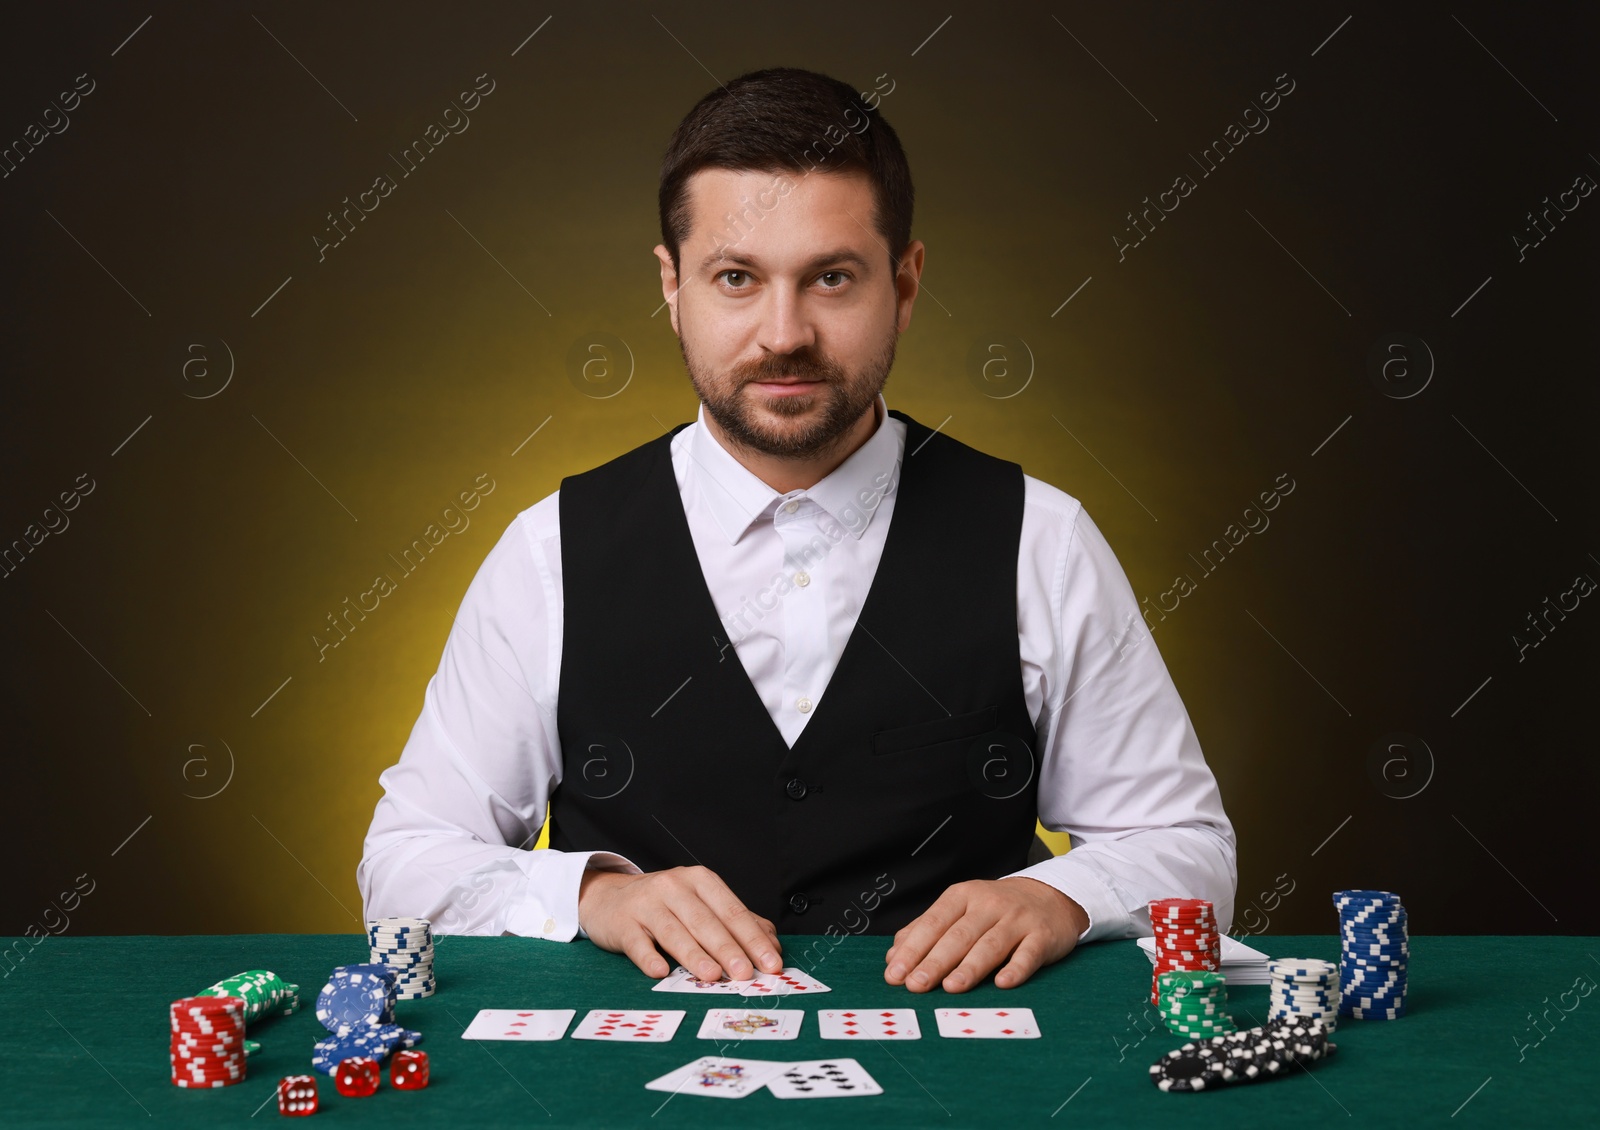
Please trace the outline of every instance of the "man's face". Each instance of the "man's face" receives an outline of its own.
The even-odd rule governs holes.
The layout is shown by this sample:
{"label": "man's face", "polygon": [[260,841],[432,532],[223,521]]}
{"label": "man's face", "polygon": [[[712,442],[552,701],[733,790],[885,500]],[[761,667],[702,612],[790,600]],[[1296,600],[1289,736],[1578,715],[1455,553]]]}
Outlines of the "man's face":
{"label": "man's face", "polygon": [[687,182],[693,224],[680,249],[680,273],[675,277],[665,247],[656,248],[687,371],[709,417],[736,443],[772,457],[806,459],[826,454],[873,407],[892,367],[897,337],[909,320],[916,279],[901,287],[891,275],[888,251],[874,227],[875,206],[869,181],[862,174],[793,174],[705,169]]}

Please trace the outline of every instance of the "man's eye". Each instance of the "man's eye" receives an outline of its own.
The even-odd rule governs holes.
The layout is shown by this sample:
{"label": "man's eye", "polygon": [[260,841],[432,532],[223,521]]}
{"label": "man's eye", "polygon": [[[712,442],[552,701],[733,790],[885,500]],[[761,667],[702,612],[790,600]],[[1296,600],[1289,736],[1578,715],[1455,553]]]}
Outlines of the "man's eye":
{"label": "man's eye", "polygon": [[828,271],[818,277],[823,280],[831,278],[838,280],[835,284],[825,285],[824,289],[838,289],[847,281],[848,277],[844,272],[838,271]]}
{"label": "man's eye", "polygon": [[[741,270],[733,269],[723,271],[719,274],[718,278],[725,278],[731,276],[739,276],[743,278],[748,278],[747,274]],[[743,287],[730,283],[733,289],[742,289]]]}

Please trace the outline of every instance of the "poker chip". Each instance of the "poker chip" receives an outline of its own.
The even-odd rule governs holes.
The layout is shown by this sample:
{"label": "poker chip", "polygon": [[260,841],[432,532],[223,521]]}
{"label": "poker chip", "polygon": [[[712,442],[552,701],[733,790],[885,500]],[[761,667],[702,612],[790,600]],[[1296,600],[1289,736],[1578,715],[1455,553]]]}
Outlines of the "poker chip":
{"label": "poker chip", "polygon": [[1196,1092],[1221,1086],[1224,1081],[1224,1064],[1222,1054],[1214,1047],[1191,1042],[1165,1055],[1152,1064],[1149,1075],[1160,1090],[1170,1092]]}
{"label": "poker chip", "polygon": [[[247,970],[223,980],[197,993],[195,997],[229,997],[243,1001],[245,1027],[256,1024],[260,1020],[273,1015],[290,1015],[300,1007],[299,986],[287,982],[270,970]],[[247,1057],[256,1054],[261,1045],[255,1040],[243,1040],[244,1053]]]}
{"label": "poker chip", "polygon": [[1188,1037],[1209,1037],[1235,1031],[1234,1021],[1226,1012],[1226,982],[1222,973],[1209,971],[1170,970],[1157,975],[1158,1011],[1164,1023],[1171,1032]]}
{"label": "poker chip", "polygon": [[169,1003],[170,1050],[169,1057],[173,1085],[186,1088],[214,1088],[242,1081],[246,1075],[244,1040],[245,1022],[245,1001],[235,997],[209,995],[184,998]]}
{"label": "poker chip", "polygon": [[1341,956],[1336,1014],[1361,1019],[1397,1019],[1404,1016],[1409,960],[1408,916],[1397,894],[1374,890],[1335,891],[1333,899],[1340,921]]}
{"label": "poker chip", "polygon": [[1164,1091],[1193,1092],[1228,1085],[1269,1080],[1289,1074],[1291,1066],[1306,1064],[1333,1054],[1338,1047],[1327,1039],[1327,1029],[1319,1019],[1284,1018],[1257,1027],[1190,1042],[1160,1058],[1149,1070],[1153,1083]]}
{"label": "poker chip", "polygon": [[369,1057],[380,1061],[398,1049],[413,1047],[422,1040],[422,1033],[408,1030],[394,1024],[375,1024],[339,1035],[331,1035],[315,1044],[311,1063],[316,1071],[329,1075],[343,1060],[356,1057]]}
{"label": "poker chip", "polygon": [[1155,944],[1155,960],[1152,972],[1151,1004],[1159,1005],[1159,978],[1163,973],[1180,970],[1221,971],[1220,940],[1213,905],[1207,900],[1170,898],[1154,900],[1148,904],[1151,926]]}
{"label": "poker chip", "polygon": [[1333,963],[1316,959],[1279,959],[1268,962],[1268,971],[1271,977],[1269,992],[1270,1018],[1304,1021],[1321,1020],[1330,1033],[1335,1028],[1341,997],[1340,967]]}
{"label": "poker chip", "polygon": [[402,1000],[431,996],[436,988],[433,970],[434,948],[430,922],[426,918],[394,917],[372,920],[366,923],[372,963],[385,965],[396,974],[396,997]]}
{"label": "poker chip", "polygon": [[392,1023],[397,990],[393,971],[380,964],[363,963],[335,967],[317,999],[316,1016],[325,1028],[336,1035],[346,1035],[355,1030]]}

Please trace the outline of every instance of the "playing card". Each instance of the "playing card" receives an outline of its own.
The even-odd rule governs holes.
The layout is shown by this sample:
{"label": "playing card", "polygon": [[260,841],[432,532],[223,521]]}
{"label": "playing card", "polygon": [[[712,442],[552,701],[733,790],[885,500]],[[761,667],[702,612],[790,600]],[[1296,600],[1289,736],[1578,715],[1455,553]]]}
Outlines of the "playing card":
{"label": "playing card", "polygon": [[495,1040],[560,1040],[575,1015],[575,1010],[569,1009],[543,1010],[481,1009],[462,1035],[462,1039]]}
{"label": "playing card", "polygon": [[1040,1034],[1031,1008],[943,1008],[935,1011],[940,1036],[951,1038],[1038,1038]]}
{"label": "playing card", "polygon": [[920,1029],[915,1011],[911,1009],[860,1009],[856,1010],[824,1010],[818,1012],[819,1035],[824,1039],[854,1039],[864,1043],[869,1040],[920,1039]]}
{"label": "playing card", "polygon": [[783,1072],[767,1081],[766,1086],[779,1099],[861,1096],[883,1094],[883,1089],[854,1058],[843,1058],[834,1060],[808,1061],[788,1064]]}
{"label": "playing card", "polygon": [[772,1040],[788,1040],[798,1037],[805,1010],[766,1010],[747,1008],[715,1008],[708,1010],[698,1033],[700,1039],[740,1040],[745,1039]]}
{"label": "playing card", "polygon": [[572,1032],[572,1039],[593,1039],[626,1042],[663,1042],[671,1040],[685,1014],[684,1010],[610,1010],[596,1009],[590,1011]]}
{"label": "playing card", "polygon": [[745,996],[792,995],[806,993],[812,994],[830,992],[830,988],[809,974],[799,969],[790,967],[783,969],[779,974],[763,975],[746,982],[733,982],[743,986],[740,991]]}
{"label": "playing card", "polygon": [[733,1057],[704,1056],[646,1084],[647,1089],[690,1095],[701,1095],[723,1098],[741,1098],[759,1088],[790,1065],[780,1061],[750,1060]]}
{"label": "playing card", "polygon": [[654,991],[702,994],[738,995],[746,982],[725,979],[710,982],[697,979],[680,965],[674,968],[671,973],[652,987]]}

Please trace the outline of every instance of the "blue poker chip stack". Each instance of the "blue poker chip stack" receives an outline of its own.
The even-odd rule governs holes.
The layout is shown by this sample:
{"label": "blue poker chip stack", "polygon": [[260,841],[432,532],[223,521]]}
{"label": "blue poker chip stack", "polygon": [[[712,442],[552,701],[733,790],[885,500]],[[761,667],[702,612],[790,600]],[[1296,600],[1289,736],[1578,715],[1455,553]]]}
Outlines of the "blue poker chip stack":
{"label": "blue poker chip stack", "polygon": [[1275,1019],[1286,1018],[1307,1022],[1318,1019],[1329,1034],[1335,1030],[1340,1009],[1340,966],[1320,959],[1277,959],[1267,963],[1271,979],[1269,994],[1269,1016]]}
{"label": "blue poker chip stack", "polygon": [[343,1060],[358,1057],[369,1057],[380,1061],[398,1048],[411,1048],[421,1041],[422,1033],[408,1030],[394,1024],[375,1024],[357,1028],[343,1035],[331,1035],[313,1045],[312,1066],[316,1071],[327,1074],[332,1073]]}
{"label": "blue poker chip stack", "polygon": [[368,921],[367,926],[372,962],[384,965],[394,973],[397,999],[416,999],[431,996],[437,987],[433,971],[434,949],[430,922],[426,918],[392,917]]}
{"label": "blue poker chip stack", "polygon": [[1409,955],[1407,915],[1398,895],[1391,892],[1370,890],[1335,891],[1334,902],[1339,914],[1342,950],[1338,1015],[1364,1019],[1396,1019],[1404,1016]]}
{"label": "blue poker chip stack", "polygon": [[397,996],[395,973],[384,964],[363,963],[335,967],[316,1001],[316,1015],[330,1035],[314,1045],[312,1068],[323,1073],[331,1073],[343,1059],[365,1056],[381,1060],[398,1047],[411,1047],[421,1040],[421,1033],[407,1030],[393,1023]]}

